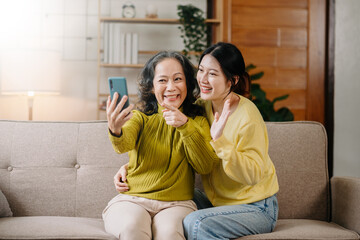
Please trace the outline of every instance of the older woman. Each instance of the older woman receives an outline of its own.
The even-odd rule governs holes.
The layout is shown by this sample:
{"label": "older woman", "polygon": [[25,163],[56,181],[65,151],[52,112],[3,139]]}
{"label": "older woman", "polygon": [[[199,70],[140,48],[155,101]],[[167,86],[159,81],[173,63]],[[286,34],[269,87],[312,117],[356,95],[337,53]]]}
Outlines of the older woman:
{"label": "older woman", "polygon": [[201,116],[203,112],[201,107],[193,104],[196,98],[196,90],[198,90],[191,63],[181,54],[174,52],[160,52],[148,61],[142,72],[139,83],[140,97],[142,105],[141,111],[135,110],[131,112],[132,105],[121,111],[128,97],[124,97],[116,107],[117,94],[112,101],[108,97],[107,106],[107,114],[110,140],[116,152],[120,153],[129,152],[130,157],[127,177],[129,189],[112,199],[104,210],[103,215],[106,230],[121,239],[184,239],[182,220],[188,214],[197,209],[193,200],[194,170],[201,174],[205,174],[210,172],[217,157],[210,145],[209,125],[205,117]]}

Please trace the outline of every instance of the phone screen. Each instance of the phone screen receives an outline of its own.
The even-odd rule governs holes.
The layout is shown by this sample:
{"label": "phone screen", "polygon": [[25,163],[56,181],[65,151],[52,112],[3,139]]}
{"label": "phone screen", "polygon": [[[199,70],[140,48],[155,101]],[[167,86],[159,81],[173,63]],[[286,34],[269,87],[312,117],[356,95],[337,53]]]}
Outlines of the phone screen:
{"label": "phone screen", "polygon": [[[113,100],[113,96],[116,91],[119,95],[119,98],[117,99],[116,106],[121,100],[121,98],[125,95],[129,96],[128,95],[126,79],[125,77],[109,77],[108,79],[110,91],[111,100]],[[129,98],[128,98],[123,108],[124,109],[128,107],[129,105]]]}

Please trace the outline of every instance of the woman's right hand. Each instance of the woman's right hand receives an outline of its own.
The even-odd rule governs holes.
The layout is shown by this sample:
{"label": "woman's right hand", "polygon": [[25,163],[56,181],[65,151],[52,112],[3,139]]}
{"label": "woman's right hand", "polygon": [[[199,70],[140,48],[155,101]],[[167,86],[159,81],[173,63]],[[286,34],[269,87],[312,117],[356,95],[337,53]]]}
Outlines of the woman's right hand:
{"label": "woman's right hand", "polygon": [[214,120],[211,126],[210,132],[211,134],[211,136],[214,141],[218,139],[222,134],[228,119],[231,113],[230,106],[230,101],[229,99],[225,101],[223,109],[221,115],[219,116],[218,112],[215,113]]}
{"label": "woman's right hand", "polygon": [[126,180],[128,165],[128,163],[121,166],[121,167],[115,175],[114,178],[114,183],[115,187],[118,192],[125,192],[129,190],[129,187],[127,183],[126,184],[127,178]]}
{"label": "woman's right hand", "polygon": [[132,116],[133,115],[131,111],[133,109],[134,105],[132,104],[128,107],[124,109],[123,108],[128,98],[127,96],[123,96],[121,100],[117,106],[116,105],[117,100],[119,96],[118,93],[114,93],[113,99],[112,102],[110,96],[108,97],[106,110],[108,123],[108,127],[112,133],[118,136],[122,135],[121,134],[121,129],[125,122],[129,120]]}

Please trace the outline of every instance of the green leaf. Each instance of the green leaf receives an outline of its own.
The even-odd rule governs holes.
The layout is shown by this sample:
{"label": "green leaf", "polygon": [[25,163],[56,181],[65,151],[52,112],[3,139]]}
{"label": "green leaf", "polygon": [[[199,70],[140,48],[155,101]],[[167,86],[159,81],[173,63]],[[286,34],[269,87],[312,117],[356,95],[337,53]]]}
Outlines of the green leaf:
{"label": "green leaf", "polygon": [[248,72],[251,70],[256,68],[256,66],[252,64],[249,64],[249,65],[245,67],[245,71]]}
{"label": "green leaf", "polygon": [[263,78],[264,72],[258,72],[260,73],[251,74],[250,76],[250,80],[253,81],[260,79],[262,76]]}
{"label": "green leaf", "polygon": [[265,102],[266,98],[266,94],[260,87],[260,85],[256,84],[252,84],[251,88],[251,92],[250,90],[252,96],[259,101],[264,102]]}
{"label": "green leaf", "polygon": [[272,102],[273,104],[278,101],[287,99],[289,97],[288,93],[287,95],[285,95],[278,97],[274,98]]}
{"label": "green leaf", "polygon": [[294,119],[294,117],[292,113],[288,108],[284,107],[282,108],[281,108],[273,114],[270,117],[269,121],[293,121]]}

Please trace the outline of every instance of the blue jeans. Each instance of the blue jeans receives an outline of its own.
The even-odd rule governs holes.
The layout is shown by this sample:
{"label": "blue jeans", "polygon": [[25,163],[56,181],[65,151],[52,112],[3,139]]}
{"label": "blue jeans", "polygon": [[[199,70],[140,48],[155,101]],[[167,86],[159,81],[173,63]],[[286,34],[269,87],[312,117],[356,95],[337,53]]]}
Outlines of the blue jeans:
{"label": "blue jeans", "polygon": [[185,234],[188,240],[200,240],[223,239],[230,239],[254,234],[269,233],[274,229],[278,215],[278,206],[276,194],[263,200],[249,204],[245,204],[225,206],[213,207],[205,194],[198,190],[195,190],[194,200],[200,210],[193,212],[186,216],[183,222]]}

